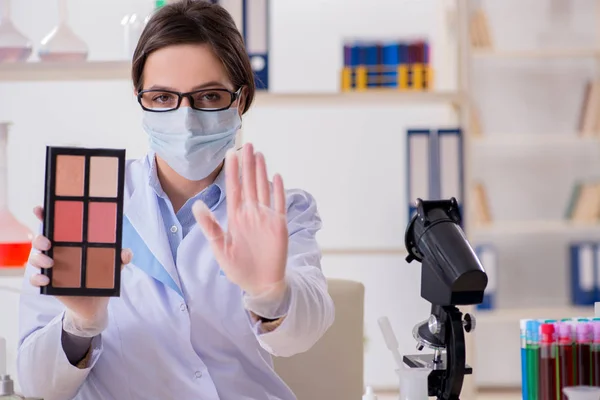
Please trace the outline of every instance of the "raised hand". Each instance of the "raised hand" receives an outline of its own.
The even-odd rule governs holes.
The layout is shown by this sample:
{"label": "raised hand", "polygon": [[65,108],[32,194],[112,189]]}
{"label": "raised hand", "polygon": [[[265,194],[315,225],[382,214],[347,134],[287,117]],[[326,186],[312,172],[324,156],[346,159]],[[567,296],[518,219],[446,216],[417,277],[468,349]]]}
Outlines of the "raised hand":
{"label": "raised hand", "polygon": [[228,227],[225,233],[214,216],[202,201],[195,202],[193,209],[196,219],[210,243],[217,262],[229,280],[237,285],[251,296],[260,296],[273,291],[281,292],[285,287],[284,283],[288,244],[288,236],[285,193],[281,176],[275,175],[273,179],[272,198],[264,156],[260,153],[255,154],[252,144],[246,144],[242,151],[242,175],[240,184],[238,155],[232,150],[227,154],[225,162]]}

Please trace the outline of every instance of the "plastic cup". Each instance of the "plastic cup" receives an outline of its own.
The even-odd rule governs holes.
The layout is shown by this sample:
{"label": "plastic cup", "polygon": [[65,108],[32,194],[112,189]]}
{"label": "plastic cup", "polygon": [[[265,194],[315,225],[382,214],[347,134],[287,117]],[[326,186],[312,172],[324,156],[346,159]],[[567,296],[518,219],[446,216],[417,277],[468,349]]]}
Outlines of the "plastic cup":
{"label": "plastic cup", "polygon": [[428,379],[429,375],[432,370],[431,368],[412,368],[404,366],[404,368],[395,370],[398,376],[399,376],[400,390],[399,400],[429,400],[428,391]]}
{"label": "plastic cup", "polygon": [[563,388],[563,393],[567,396],[569,400],[600,400],[600,387],[582,386],[574,386],[572,387],[567,387]]}

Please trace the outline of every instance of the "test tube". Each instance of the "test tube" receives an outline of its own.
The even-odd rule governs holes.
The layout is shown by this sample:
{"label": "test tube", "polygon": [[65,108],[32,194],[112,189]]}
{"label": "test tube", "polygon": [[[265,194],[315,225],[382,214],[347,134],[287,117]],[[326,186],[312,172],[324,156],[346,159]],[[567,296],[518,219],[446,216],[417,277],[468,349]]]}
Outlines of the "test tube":
{"label": "test tube", "polygon": [[592,382],[593,386],[600,387],[600,321],[595,319],[592,323],[593,329],[592,359],[592,373],[593,377]]}
{"label": "test tube", "polygon": [[527,324],[529,320],[523,318],[520,322],[520,332],[521,354],[521,370],[522,392],[522,400],[529,400],[528,382],[527,367]]}
{"label": "test tube", "polygon": [[573,335],[572,331],[573,331],[571,324],[567,322],[561,322],[559,326],[558,343],[558,358],[559,380],[559,395],[562,400],[566,400],[567,398],[562,389],[565,387],[570,387],[575,385],[575,380]]}
{"label": "test tube", "polygon": [[539,368],[538,370],[539,362],[539,335],[540,323],[534,319],[527,322],[527,363],[528,395],[528,400],[540,400],[538,395],[539,377]]}
{"label": "test tube", "polygon": [[576,384],[582,386],[591,386],[592,382],[591,363],[591,346],[592,342],[591,338],[592,334],[589,322],[579,320],[576,326],[576,361],[577,377]]}
{"label": "test tube", "polygon": [[556,354],[555,329],[554,323],[545,323],[541,325],[541,337],[539,355],[540,355],[539,364],[539,400],[557,400],[557,374],[556,369],[557,365]]}

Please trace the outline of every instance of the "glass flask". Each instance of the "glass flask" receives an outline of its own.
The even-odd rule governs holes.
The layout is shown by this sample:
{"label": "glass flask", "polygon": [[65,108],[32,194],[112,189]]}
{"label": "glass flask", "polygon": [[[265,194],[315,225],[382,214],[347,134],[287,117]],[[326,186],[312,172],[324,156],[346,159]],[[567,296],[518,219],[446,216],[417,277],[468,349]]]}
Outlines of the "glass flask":
{"label": "glass flask", "polygon": [[153,1],[146,0],[142,1],[138,1],[135,7],[136,11],[125,15],[121,20],[121,26],[123,27],[124,41],[124,55],[126,59],[131,59],[139,41],[141,35],[148,21],[154,12],[167,4],[165,0],[155,0]]}
{"label": "glass flask", "polygon": [[11,62],[19,62],[26,61],[30,56],[32,52],[32,42],[16,28],[11,17],[11,7],[10,0],[0,0],[0,63]]}
{"label": "glass flask", "polygon": [[31,244],[33,237],[32,232],[17,220],[8,209],[7,164],[7,142],[9,123],[4,123],[0,122],[0,268],[23,268],[27,262],[31,248]]}
{"label": "glass flask", "polygon": [[37,53],[41,61],[46,62],[60,61],[65,62],[71,62],[86,61],[88,56],[88,48],[85,42],[75,34],[68,23],[68,0],[58,0],[59,16],[59,24],[46,36],[41,40],[41,47]]}
{"label": "glass flask", "polygon": [[586,386],[576,386],[572,387],[567,387],[563,388],[563,393],[567,396],[569,400],[600,400],[600,388],[596,387]]}

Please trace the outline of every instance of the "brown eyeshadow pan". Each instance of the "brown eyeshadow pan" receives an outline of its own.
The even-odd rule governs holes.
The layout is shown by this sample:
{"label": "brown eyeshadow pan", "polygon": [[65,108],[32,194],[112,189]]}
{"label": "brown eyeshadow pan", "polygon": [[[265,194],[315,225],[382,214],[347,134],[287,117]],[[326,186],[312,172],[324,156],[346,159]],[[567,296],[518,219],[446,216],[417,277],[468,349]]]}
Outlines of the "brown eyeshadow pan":
{"label": "brown eyeshadow pan", "polygon": [[54,287],[67,288],[77,288],[81,287],[81,271],[82,249],[78,247],[67,247],[57,246],[54,248],[53,255],[54,263],[52,277],[52,284]]}
{"label": "brown eyeshadow pan", "polygon": [[115,250],[111,248],[101,248],[91,247],[87,249],[87,260],[86,287],[97,289],[113,289],[114,285],[115,267],[114,269]]}

